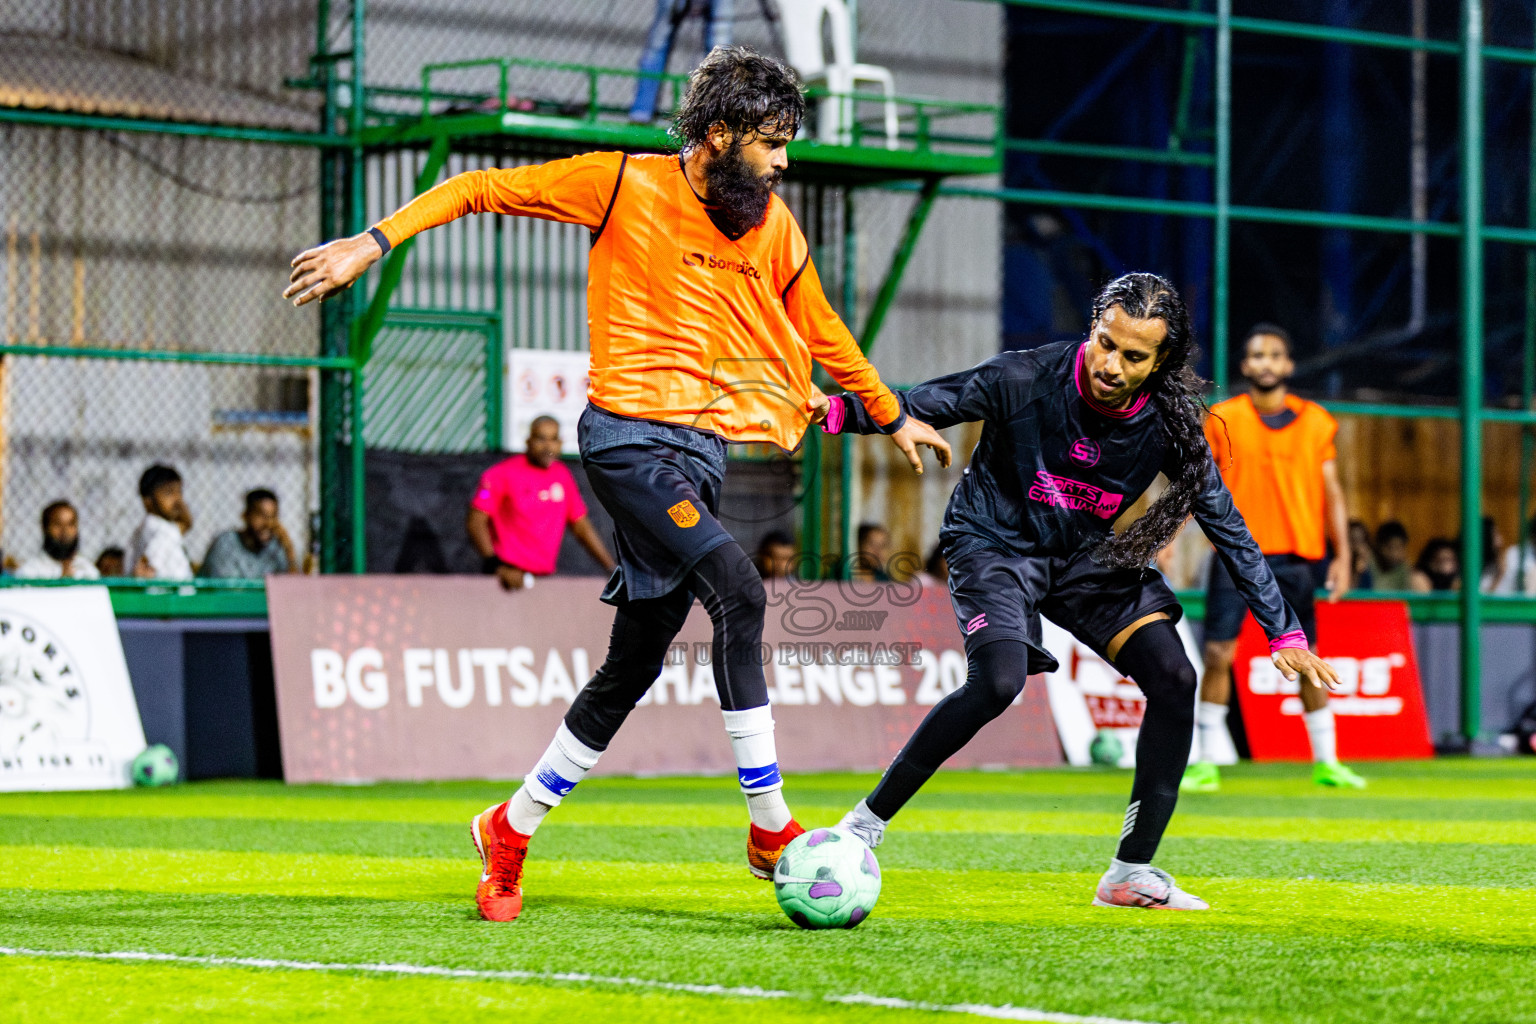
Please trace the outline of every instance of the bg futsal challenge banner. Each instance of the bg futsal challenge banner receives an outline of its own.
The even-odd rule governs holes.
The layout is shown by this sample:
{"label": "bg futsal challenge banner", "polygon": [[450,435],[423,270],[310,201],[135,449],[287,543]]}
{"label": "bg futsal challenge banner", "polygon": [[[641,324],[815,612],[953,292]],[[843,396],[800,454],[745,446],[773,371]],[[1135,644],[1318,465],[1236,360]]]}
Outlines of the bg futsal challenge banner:
{"label": "bg futsal challenge banner", "polygon": [[[1432,757],[1433,751],[1406,603],[1387,601],[1343,601],[1337,604],[1317,603],[1318,654],[1336,670],[1341,682],[1328,701],[1336,720],[1339,758],[1343,761]],[[1254,760],[1303,761],[1310,759],[1310,748],[1301,716],[1300,682],[1288,682],[1272,664],[1266,639],[1250,615],[1239,638],[1234,664],[1239,701]]]}
{"label": "bg futsal challenge banner", "polygon": [[[606,653],[613,611],[598,600],[602,579],[542,578],[533,589],[509,595],[487,576],[339,576],[269,577],[268,595],[285,777],[291,782],[518,777],[534,765],[558,723]],[[964,682],[967,666],[946,592],[912,585],[771,581],[762,656],[775,716],[780,764],[788,771],[882,769],[931,707]],[[596,769],[607,774],[733,773],[710,663],[711,624],[702,606],[695,605],[652,690],[635,710]],[[1063,759],[1042,680],[1036,677],[1013,708],[989,725],[950,763],[956,766],[1056,764]]]}

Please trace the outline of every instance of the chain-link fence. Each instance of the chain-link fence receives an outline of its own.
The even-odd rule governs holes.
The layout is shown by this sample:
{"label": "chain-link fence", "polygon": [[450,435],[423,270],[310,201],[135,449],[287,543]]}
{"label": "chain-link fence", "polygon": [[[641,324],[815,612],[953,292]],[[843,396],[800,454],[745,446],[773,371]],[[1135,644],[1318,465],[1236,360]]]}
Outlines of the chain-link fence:
{"label": "chain-link fence", "polygon": [[104,548],[124,546],[144,514],[136,483],[149,464],[166,463],[180,471],[194,522],[184,541],[195,563],[218,531],[239,527],[244,492],[262,486],[279,494],[283,522],[301,556],[310,543],[310,514],[318,505],[314,423],[316,315],[291,308],[279,298],[288,258],[313,241],[317,215],[318,159],[313,149],[163,134],[0,125],[0,336],[7,350],[0,379],[0,463],[2,469],[0,546],[10,559],[26,559],[41,545],[39,512],[52,501],[69,500],[80,513],[82,554],[93,561]]}

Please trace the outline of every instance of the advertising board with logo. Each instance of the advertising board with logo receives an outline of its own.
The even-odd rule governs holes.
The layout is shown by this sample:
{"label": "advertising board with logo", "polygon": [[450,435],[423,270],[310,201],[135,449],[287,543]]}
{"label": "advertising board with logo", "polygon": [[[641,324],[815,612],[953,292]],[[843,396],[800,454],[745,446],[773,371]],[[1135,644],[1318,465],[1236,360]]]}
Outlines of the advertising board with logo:
{"label": "advertising board with logo", "polygon": [[[1386,601],[1344,601],[1337,604],[1317,603],[1318,653],[1337,671],[1341,683],[1328,700],[1336,719],[1338,753],[1341,760],[1425,758],[1433,753],[1406,603]],[[1238,694],[1252,755],[1255,760],[1300,761],[1310,760],[1310,745],[1302,720],[1301,682],[1287,681],[1273,665],[1263,633],[1250,616],[1239,638],[1234,667]]]}
{"label": "advertising board with logo", "polygon": [[[1121,750],[1118,766],[1129,768],[1135,766],[1135,746],[1147,700],[1139,688],[1099,655],[1049,619],[1043,619],[1043,645],[1059,663],[1057,671],[1044,675],[1050,703],[1066,758],[1071,765],[1080,766],[1091,764],[1090,746],[1100,731],[1107,731],[1119,741]],[[1176,626],[1186,654],[1199,673],[1200,655],[1186,620]]]}
{"label": "advertising board with logo", "polygon": [[504,373],[504,422],[503,447],[509,451],[523,451],[532,421],[539,416],[553,416],[560,425],[562,452],[567,455],[577,454],[577,422],[587,403],[589,355],[585,350],[576,352],[512,349],[507,352]]}
{"label": "advertising board with logo", "polygon": [[0,587],[0,791],[123,788],[129,784],[129,765],[146,745],[108,593],[105,587]]}
{"label": "advertising board with logo", "polygon": [[[517,777],[534,765],[558,723],[605,655],[613,611],[598,601],[601,579],[548,578],[534,590],[508,594],[487,577],[289,576],[268,579],[268,592],[285,777],[291,782]],[[965,681],[966,663],[947,593],[910,584],[771,581],[762,655],[777,727],[779,760],[786,770],[882,769],[932,706]],[[710,621],[696,604],[656,680],[596,769],[609,774],[734,773],[713,677]],[[956,766],[1058,764],[1062,758],[1043,688],[1036,679],[1013,708],[985,728],[950,764]]]}

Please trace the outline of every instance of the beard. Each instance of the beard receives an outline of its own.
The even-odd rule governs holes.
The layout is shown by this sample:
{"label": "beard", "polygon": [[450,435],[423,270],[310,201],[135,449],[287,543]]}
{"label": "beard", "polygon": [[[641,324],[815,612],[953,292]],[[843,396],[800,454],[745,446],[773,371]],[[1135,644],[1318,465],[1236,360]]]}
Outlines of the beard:
{"label": "beard", "polygon": [[43,542],[43,549],[46,555],[56,561],[63,563],[70,561],[77,552],[79,544],[78,536],[67,542],[61,542],[45,535]]}
{"label": "beard", "polygon": [[765,177],[752,170],[738,147],[732,145],[706,164],[703,171],[711,214],[728,237],[738,238],[762,223],[774,190],[782,179],[782,173],[777,171]]}

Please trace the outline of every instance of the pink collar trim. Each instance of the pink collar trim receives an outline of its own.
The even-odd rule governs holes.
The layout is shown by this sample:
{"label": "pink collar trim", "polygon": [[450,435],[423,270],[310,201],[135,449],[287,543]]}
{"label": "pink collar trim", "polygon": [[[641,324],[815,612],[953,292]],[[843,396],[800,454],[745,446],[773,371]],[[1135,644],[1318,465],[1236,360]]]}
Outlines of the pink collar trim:
{"label": "pink collar trim", "polygon": [[1151,396],[1144,390],[1129,407],[1122,409],[1109,407],[1094,399],[1089,390],[1084,388],[1083,381],[1086,373],[1084,359],[1084,349],[1089,342],[1085,342],[1077,348],[1073,379],[1081,399],[1094,411],[1104,416],[1116,419],[1127,419],[1135,415],[1143,409]]}

